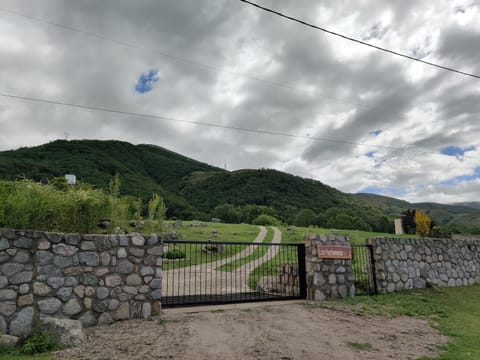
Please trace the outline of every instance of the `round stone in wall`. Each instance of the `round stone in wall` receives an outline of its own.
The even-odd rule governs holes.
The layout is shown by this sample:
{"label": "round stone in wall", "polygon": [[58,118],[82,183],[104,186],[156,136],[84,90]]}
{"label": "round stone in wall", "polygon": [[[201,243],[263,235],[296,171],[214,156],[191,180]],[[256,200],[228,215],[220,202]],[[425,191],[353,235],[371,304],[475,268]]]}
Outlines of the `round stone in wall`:
{"label": "round stone in wall", "polygon": [[96,292],[97,294],[97,299],[102,300],[106,299],[109,295],[109,289],[104,287],[99,287]]}
{"label": "round stone in wall", "polygon": [[137,286],[142,284],[142,278],[137,274],[130,274],[126,279],[126,284],[130,286]]}
{"label": "round stone in wall", "polygon": [[32,326],[33,321],[34,311],[33,307],[27,307],[18,312],[10,324],[9,331],[10,335],[19,336],[26,336],[30,334]]}
{"label": "round stone in wall", "polygon": [[40,310],[43,314],[53,314],[57,312],[60,309],[61,303],[62,305],[61,301],[55,298],[49,298],[47,299],[38,301],[38,305]]}
{"label": "round stone in wall", "polygon": [[116,271],[121,274],[129,274],[133,272],[134,268],[134,266],[130,261],[126,260],[121,260],[116,267]]}
{"label": "round stone in wall", "polygon": [[72,316],[77,314],[81,312],[82,309],[80,305],[77,300],[78,299],[70,299],[63,307],[63,313],[68,316]]}

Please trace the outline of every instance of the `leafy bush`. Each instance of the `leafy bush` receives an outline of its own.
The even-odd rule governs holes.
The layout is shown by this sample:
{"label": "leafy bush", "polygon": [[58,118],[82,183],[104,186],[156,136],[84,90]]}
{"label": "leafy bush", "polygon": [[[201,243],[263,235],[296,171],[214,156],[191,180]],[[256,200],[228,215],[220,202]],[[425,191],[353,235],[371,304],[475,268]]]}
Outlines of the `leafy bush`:
{"label": "leafy bush", "polygon": [[327,226],[330,228],[342,229],[355,230],[368,231],[372,231],[372,227],[360,218],[355,216],[351,216],[344,214],[339,214],[327,221]]}
{"label": "leafy bush", "polygon": [[262,214],[253,220],[252,224],[255,225],[266,225],[264,226],[273,225],[277,225],[279,224],[279,220],[272,216],[264,214]]}
{"label": "leafy bush", "polygon": [[186,252],[178,249],[174,249],[167,252],[163,255],[164,258],[169,259],[181,259],[186,258]]}
{"label": "leafy bush", "polygon": [[32,181],[25,180],[17,182],[8,182],[0,181],[0,226],[34,229],[83,232],[91,231],[100,219],[108,218],[110,214],[110,208],[107,195],[98,190],[71,188],[65,191],[57,190],[54,186],[38,184]]}
{"label": "leafy bush", "polygon": [[32,333],[23,343],[20,348],[21,353],[30,355],[42,353],[55,350],[57,348],[57,344],[53,341],[47,332],[43,330],[38,327],[34,327]]}
{"label": "leafy bush", "polygon": [[311,225],[315,225],[315,221],[317,217],[317,215],[312,210],[308,209],[303,209],[298,212],[297,216],[296,216],[293,224],[296,226],[305,227],[307,227]]}
{"label": "leafy bush", "polygon": [[[0,227],[8,227],[20,229],[34,229],[48,231],[78,232],[83,233],[93,232],[100,221],[107,218],[113,227],[131,220],[140,218],[141,206],[141,201],[133,196],[119,197],[119,180],[116,176],[108,195],[101,190],[96,190],[84,185],[70,186],[66,188],[58,187],[58,181],[53,184],[41,184],[29,180],[17,181],[0,181]],[[157,196],[154,201],[157,206],[155,217],[157,223],[164,215],[161,205],[163,202],[161,198]]]}

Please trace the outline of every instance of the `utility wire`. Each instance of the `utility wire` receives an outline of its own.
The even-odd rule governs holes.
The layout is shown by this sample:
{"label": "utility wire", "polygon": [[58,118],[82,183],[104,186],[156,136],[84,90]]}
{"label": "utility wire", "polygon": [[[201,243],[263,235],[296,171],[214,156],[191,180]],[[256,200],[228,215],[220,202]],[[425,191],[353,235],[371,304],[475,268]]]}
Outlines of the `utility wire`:
{"label": "utility wire", "polygon": [[[244,77],[250,80],[264,83],[271,86],[298,92],[306,92],[291,85],[278,82],[275,82],[261,78],[251,76],[247,74],[240,73],[229,71],[223,69],[184,58],[178,56],[155,50],[153,50],[130,43],[123,41],[107,37],[103,35],[47,20],[35,17],[11,10],[0,8],[0,12],[19,17],[36,22],[41,23],[69,31],[74,32],[125,47],[162,56],[175,61],[179,61],[189,65],[199,67],[207,71],[219,73],[223,71],[232,74],[232,75]],[[347,101],[328,95],[323,94],[320,96],[322,100],[331,99],[352,105],[357,108],[366,109],[370,109],[369,105],[357,102]]]}
{"label": "utility wire", "polygon": [[[148,53],[162,56],[171,60],[181,62],[190,66],[195,66],[207,71],[217,73],[225,72],[235,76],[242,77],[255,82],[263,83],[267,85],[305,94],[307,91],[289,84],[273,81],[243,73],[236,72],[217,67],[167,53],[162,51],[154,50],[127,42],[107,37],[103,35],[62,24],[35,17],[11,10],[0,8],[0,12],[55,27],[72,32],[80,33],[80,34],[98,39],[103,41],[112,43],[120,46],[129,48]],[[349,101],[332,96],[328,94],[323,93],[319,96],[322,100],[329,99],[352,105],[358,108],[369,109],[368,105],[357,102]]]}
{"label": "utility wire", "polygon": [[164,52],[143,47],[127,42],[107,37],[103,35],[62,24],[42,19],[7,9],[0,8],[0,12],[20,17],[37,22],[60,28],[71,32],[75,32],[104,41],[113,43],[122,46],[154,54],[190,65],[196,66],[208,71],[219,73],[224,72],[237,76],[241,76],[253,81],[260,82],[273,86],[295,91],[304,91],[291,85],[286,84],[265,79],[246,74],[227,70],[217,67],[202,63],[182,57]]}
{"label": "utility wire", "polygon": [[294,138],[307,139],[307,140],[342,144],[359,146],[389,150],[394,150],[407,152],[413,152],[421,154],[430,154],[448,156],[437,152],[414,150],[412,148],[387,146],[368,144],[345,140],[331,139],[319,137],[300,135],[267,130],[262,130],[226,125],[197,121],[187,120],[150,114],[126,111],[108,108],[71,103],[64,102],[10,94],[4,93],[0,93],[1,98],[2,97],[34,102],[91,110],[108,113],[112,113],[130,116],[155,119],[178,123],[184,123],[203,126],[260,134]]}
{"label": "utility wire", "polygon": [[397,52],[389,49],[371,44],[358,39],[354,38],[329,30],[305,21],[299,19],[269,8],[267,8],[256,3],[246,0],[238,0],[240,1],[270,13],[277,15],[281,17],[324,32],[350,41],[382,51],[391,54],[405,58],[410,60],[415,61],[444,70],[471,77],[475,78],[480,79],[480,75],[469,73],[449,67],[441,65],[427,61],[402,53]]}

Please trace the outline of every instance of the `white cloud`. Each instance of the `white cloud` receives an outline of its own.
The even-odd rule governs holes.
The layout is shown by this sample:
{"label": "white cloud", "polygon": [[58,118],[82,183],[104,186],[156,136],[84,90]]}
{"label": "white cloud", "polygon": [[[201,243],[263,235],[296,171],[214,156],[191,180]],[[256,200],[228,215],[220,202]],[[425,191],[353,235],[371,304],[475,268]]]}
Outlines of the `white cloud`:
{"label": "white cloud", "polygon": [[[480,198],[480,186],[475,179],[452,185],[439,185],[443,181],[470,173],[480,165],[480,150],[471,151],[462,161],[435,153],[448,146],[480,148],[480,137],[478,81],[405,60],[348,42],[259,11],[238,2],[196,1],[157,2],[152,0],[85,2],[0,0],[0,7],[81,29],[147,49],[139,50],[0,12],[0,92],[16,94],[204,122],[365,144],[336,143],[259,134],[47,105],[0,98],[0,150],[40,144],[58,138],[115,138],[137,143],[153,143],[206,162],[229,169],[271,167],[320,180],[343,191],[354,192],[367,188],[394,190],[410,201],[466,201]],[[470,44],[480,42],[479,6],[471,1],[391,1],[365,0],[360,3],[264,0],[262,4],[356,38],[366,36],[372,43],[467,71],[480,72],[478,50]],[[160,78],[151,91],[139,95],[134,90],[138,75],[157,68]],[[377,136],[368,135],[375,130],[383,131]],[[373,158],[365,156],[374,150]],[[411,151],[394,150],[406,147]]]}

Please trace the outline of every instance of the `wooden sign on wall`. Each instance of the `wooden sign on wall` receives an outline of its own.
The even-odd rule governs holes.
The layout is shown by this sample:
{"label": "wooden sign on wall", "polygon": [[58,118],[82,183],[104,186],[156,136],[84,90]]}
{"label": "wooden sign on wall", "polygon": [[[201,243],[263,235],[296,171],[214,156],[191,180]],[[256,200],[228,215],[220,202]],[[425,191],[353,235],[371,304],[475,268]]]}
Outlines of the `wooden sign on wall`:
{"label": "wooden sign on wall", "polygon": [[317,248],[317,255],[319,258],[332,259],[351,259],[352,257],[351,247],[349,246],[326,245],[318,245]]}

